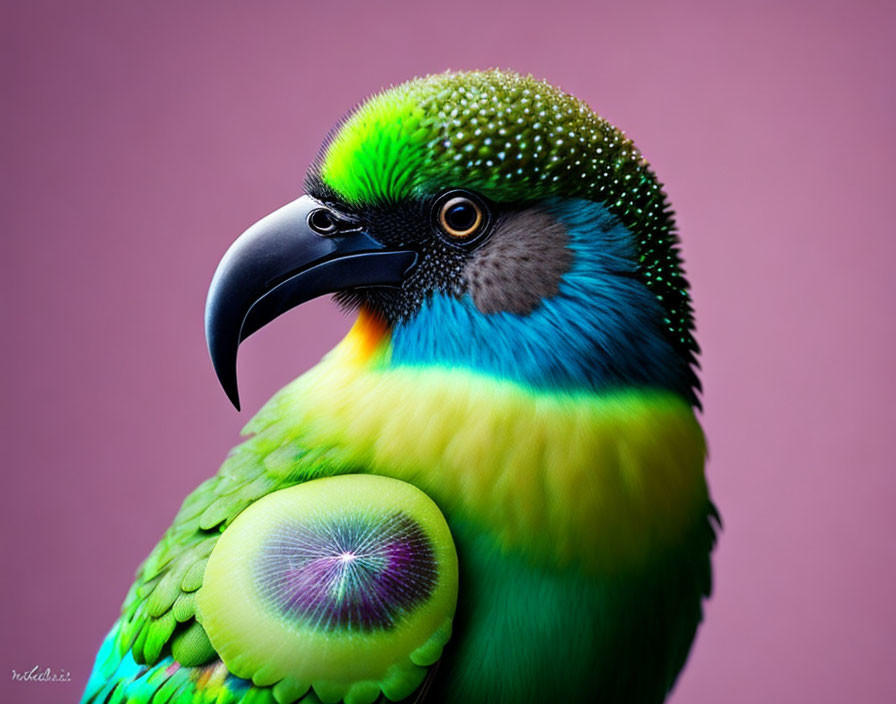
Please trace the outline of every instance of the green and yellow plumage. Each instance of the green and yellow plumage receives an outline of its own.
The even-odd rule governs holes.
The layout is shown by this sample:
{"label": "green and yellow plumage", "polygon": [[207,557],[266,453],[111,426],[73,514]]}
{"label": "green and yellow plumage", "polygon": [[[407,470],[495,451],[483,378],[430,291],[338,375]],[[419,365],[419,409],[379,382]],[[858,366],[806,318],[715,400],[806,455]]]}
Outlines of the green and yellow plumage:
{"label": "green and yellow plumage", "polygon": [[[499,206],[527,200],[561,225],[576,261],[532,314],[479,312],[456,278],[434,283],[411,314],[387,320],[377,299],[363,306],[353,331],[319,365],[279,392],[245,427],[250,437],[230,454],[218,473],[186,499],[173,525],[140,569],[118,621],[100,651],[84,702],[337,702],[353,704],[426,695],[431,702],[661,702],[683,666],[711,584],[709,559],[716,515],[704,480],[705,440],[694,414],[692,317],[670,217],[660,186],[632,142],[574,98],[535,80],[499,71],[420,78],[374,97],[349,117],[326,146],[309,182],[318,199],[361,213],[406,206],[447,188],[472,189]],[[311,489],[362,474],[394,480],[434,502],[438,516],[419,513],[424,530],[446,520],[459,565],[459,587],[451,587],[449,554],[440,548],[438,593],[445,605],[458,588],[454,626],[428,624],[426,654],[397,654],[411,675],[394,686],[374,675],[301,677],[289,668],[313,670],[303,659],[298,625],[239,636],[226,612],[249,613],[245,599],[229,599],[224,575],[240,570],[238,555],[266,551],[261,537],[279,506],[301,518],[312,512]],[[349,628],[331,637],[355,644],[360,659],[375,641]],[[557,345],[566,323],[593,346]],[[520,374],[510,373],[500,358],[508,349],[519,356]],[[416,606],[397,611],[397,619],[413,619]],[[240,595],[256,589],[242,576]],[[342,668],[369,672],[362,661]],[[430,667],[423,689],[414,691]]]}

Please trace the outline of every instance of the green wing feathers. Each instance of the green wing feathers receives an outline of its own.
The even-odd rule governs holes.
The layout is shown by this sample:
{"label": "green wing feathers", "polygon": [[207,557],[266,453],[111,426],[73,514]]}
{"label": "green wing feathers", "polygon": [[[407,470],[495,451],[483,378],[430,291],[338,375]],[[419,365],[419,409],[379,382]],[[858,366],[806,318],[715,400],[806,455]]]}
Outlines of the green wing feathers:
{"label": "green wing feathers", "polygon": [[[272,444],[263,431],[232,450],[217,475],[205,481],[187,497],[166,534],[138,569],[135,581],[124,602],[121,617],[98,654],[91,681],[95,685],[85,693],[84,702],[103,702],[97,683],[104,678],[114,678],[120,665],[130,660],[133,666],[117,674],[140,679],[164,661],[176,661],[187,668],[208,665],[214,669],[216,662],[220,663],[203,627],[196,619],[196,592],[201,588],[207,561],[223,531],[243,509],[267,494],[317,475],[312,462],[301,462],[297,452],[288,465],[289,472],[283,472],[284,462],[270,461]],[[282,459],[283,446],[276,446]],[[185,682],[190,678],[179,675]]]}
{"label": "green wing feathers", "polygon": [[173,652],[178,661],[188,665],[199,665],[210,661],[216,655],[195,618],[195,593],[201,586],[207,561],[223,530],[247,507],[270,493],[310,479],[334,473],[321,460],[321,453],[304,450],[299,446],[283,442],[282,429],[262,423],[260,413],[253,425],[253,436],[234,449],[222,465],[217,475],[205,481],[187,497],[166,534],[137,571],[136,580],[123,604],[121,624],[116,643],[121,654],[130,649],[137,663],[155,664],[164,653]]}
{"label": "green wing feathers", "polygon": [[168,532],[139,569],[118,621],[99,652],[83,702],[217,702],[317,702],[317,697],[349,704],[372,704],[384,695],[393,700],[405,699],[420,686],[448,640],[457,596],[457,558],[448,525],[434,502],[416,487],[395,479],[366,474],[331,476],[317,454],[296,449],[281,436],[273,443],[262,427],[258,434],[234,450],[215,477],[205,482],[187,498]]}
{"label": "green wing feathers", "polygon": [[[277,487],[277,481],[263,472],[263,465],[240,462],[242,452],[237,451],[224,465],[221,474],[205,482],[186,499],[172,526],[138,571],[136,579],[123,606],[122,623],[117,644],[120,653],[131,648],[135,662],[154,664],[168,648],[185,665],[201,665],[214,657],[215,653],[195,618],[195,593],[201,586],[206,563],[222,531],[241,510]],[[255,471],[245,472],[241,482],[234,465]]]}

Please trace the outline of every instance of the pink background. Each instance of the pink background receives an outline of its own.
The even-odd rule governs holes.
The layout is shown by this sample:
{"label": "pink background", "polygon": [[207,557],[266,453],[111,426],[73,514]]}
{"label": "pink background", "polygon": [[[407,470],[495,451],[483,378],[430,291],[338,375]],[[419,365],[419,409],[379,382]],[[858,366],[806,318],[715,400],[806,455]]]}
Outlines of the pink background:
{"label": "pink background", "polygon": [[[215,265],[230,241],[251,222],[299,194],[303,172],[329,127],[352,105],[380,86],[446,68],[509,67],[551,80],[585,100],[635,138],[665,182],[677,211],[704,350],[705,424],[711,446],[710,483],[726,524],[716,556],[716,594],[673,702],[896,702],[896,550],[894,514],[894,240],[894,12],[892,3],[729,3],[421,2],[160,3],[144,2],[4,2],[2,49],[3,380],[2,417],[4,484],[0,701],[20,703],[75,700],[86,679],[95,649],[114,618],[136,567],[167,527],[184,495],[215,470],[246,420],[272,392],[316,361],[350,325],[328,300],[317,301],[292,313],[244,345],[239,366],[245,414],[230,408],[211,371],[202,331],[203,300]],[[71,684],[12,684],[9,673],[36,665],[71,671]]]}

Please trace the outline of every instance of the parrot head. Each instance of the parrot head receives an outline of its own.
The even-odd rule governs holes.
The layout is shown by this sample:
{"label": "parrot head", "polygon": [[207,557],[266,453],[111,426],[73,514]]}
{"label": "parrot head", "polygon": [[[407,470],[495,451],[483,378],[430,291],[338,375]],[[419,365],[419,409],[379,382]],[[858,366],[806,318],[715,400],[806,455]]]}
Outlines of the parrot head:
{"label": "parrot head", "polygon": [[214,275],[206,305],[206,333],[212,361],[222,386],[237,409],[236,354],[241,341],[285,311],[312,298],[333,292],[346,307],[361,308],[389,330],[390,364],[426,364],[464,368],[539,388],[578,391],[648,387],[673,391],[697,406],[696,346],[687,282],[683,275],[672,216],[659,182],[631,140],[577,99],[541,81],[508,71],[444,73],[412,80],[367,99],[332,131],[306,178],[306,194],[253,225],[228,250]]}

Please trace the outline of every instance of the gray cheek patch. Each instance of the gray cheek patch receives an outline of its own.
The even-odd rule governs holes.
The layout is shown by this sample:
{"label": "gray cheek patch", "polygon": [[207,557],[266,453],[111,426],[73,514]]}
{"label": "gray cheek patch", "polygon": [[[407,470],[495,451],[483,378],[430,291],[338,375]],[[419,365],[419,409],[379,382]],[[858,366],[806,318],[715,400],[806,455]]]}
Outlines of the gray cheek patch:
{"label": "gray cheek patch", "polygon": [[573,258],[572,251],[567,247],[568,237],[565,226],[547,213],[534,209],[530,209],[502,217],[489,241],[473,254],[464,271],[468,289],[477,308],[484,313],[508,312],[524,315],[536,308],[543,299],[555,295],[561,278],[570,268]]}

